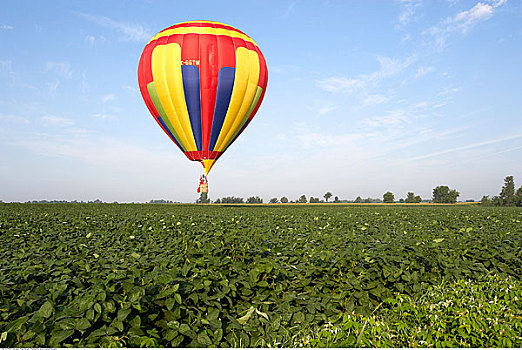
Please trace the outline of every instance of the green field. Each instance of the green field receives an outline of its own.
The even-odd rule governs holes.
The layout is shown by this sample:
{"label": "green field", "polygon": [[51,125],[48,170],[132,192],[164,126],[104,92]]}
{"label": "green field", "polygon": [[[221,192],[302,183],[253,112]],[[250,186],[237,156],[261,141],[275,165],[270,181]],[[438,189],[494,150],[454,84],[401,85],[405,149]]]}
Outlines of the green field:
{"label": "green field", "polygon": [[0,347],[73,347],[280,346],[517,346],[522,347],[522,210],[518,208],[463,206],[353,206],[348,205],[254,206],[107,204],[0,204]]}

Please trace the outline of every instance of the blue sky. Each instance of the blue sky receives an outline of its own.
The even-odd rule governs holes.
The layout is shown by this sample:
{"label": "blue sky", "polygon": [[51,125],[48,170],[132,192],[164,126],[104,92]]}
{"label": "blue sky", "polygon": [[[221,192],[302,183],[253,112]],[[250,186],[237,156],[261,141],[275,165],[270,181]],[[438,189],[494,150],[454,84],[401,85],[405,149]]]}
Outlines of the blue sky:
{"label": "blue sky", "polygon": [[137,85],[136,69],[143,47],[152,36],[169,25],[188,20],[206,19],[225,23],[241,29],[255,40],[266,58],[269,72],[268,92],[254,121],[214,166],[209,176],[210,198],[259,195],[266,200],[284,195],[293,200],[302,195],[321,197],[327,190],[343,199],[353,199],[357,196],[382,198],[384,192],[393,191],[397,200],[410,191],[429,199],[435,186],[444,184],[461,191],[460,201],[499,193],[505,176],[514,174],[517,187],[522,184],[522,2],[513,0],[449,1],[137,1],[12,1],[1,2],[0,22],[0,200],[64,199],[68,200],[143,201],[160,198],[193,203],[202,167],[184,156],[155,123],[142,100]]}

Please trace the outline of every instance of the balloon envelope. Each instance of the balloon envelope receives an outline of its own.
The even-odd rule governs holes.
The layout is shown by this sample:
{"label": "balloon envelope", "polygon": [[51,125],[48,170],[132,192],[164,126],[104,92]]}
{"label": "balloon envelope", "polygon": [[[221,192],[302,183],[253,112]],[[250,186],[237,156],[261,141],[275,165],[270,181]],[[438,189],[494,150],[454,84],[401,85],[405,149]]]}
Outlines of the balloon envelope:
{"label": "balloon envelope", "polygon": [[268,77],[266,63],[261,51],[254,41],[240,30],[224,24],[208,21],[193,21],[180,23],[165,29],[153,37],[145,47],[141,56],[138,68],[138,80],[141,94],[150,112],[164,131],[190,160],[201,161],[207,174],[215,162],[236,139],[248,125],[256,113],[263,99],[266,89]]}

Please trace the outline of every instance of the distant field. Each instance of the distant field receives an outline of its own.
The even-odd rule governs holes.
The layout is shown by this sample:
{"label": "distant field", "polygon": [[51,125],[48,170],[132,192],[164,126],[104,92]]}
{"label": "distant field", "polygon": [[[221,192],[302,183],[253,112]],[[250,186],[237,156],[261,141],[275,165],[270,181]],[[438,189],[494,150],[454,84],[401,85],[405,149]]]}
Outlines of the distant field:
{"label": "distant field", "polygon": [[240,205],[50,204],[0,204],[0,347],[11,347],[210,346],[392,346],[522,346],[522,208],[484,208],[474,205],[436,205],[424,203],[417,205]]}

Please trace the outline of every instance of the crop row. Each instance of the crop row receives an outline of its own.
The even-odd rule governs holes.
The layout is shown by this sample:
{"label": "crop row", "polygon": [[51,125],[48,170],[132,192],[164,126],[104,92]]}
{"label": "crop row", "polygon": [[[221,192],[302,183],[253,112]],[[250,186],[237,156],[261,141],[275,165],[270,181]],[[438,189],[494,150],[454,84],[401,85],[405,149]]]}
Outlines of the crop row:
{"label": "crop row", "polygon": [[342,313],[370,314],[383,302],[396,295],[421,296],[430,287],[444,282],[464,279],[479,280],[492,273],[520,280],[522,273],[522,211],[515,208],[441,207],[389,207],[317,206],[251,207],[156,205],[30,205],[0,204],[0,345],[5,346],[81,346],[265,346],[307,329],[323,325]]}

